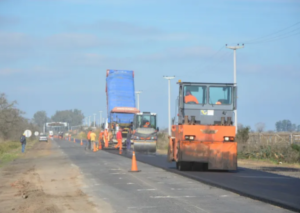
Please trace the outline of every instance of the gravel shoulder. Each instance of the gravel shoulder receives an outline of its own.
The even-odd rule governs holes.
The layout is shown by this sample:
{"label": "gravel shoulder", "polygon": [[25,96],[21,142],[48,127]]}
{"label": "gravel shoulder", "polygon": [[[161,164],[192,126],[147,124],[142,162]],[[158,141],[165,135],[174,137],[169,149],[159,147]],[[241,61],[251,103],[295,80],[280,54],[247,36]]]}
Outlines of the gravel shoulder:
{"label": "gravel shoulder", "polygon": [[91,200],[89,196],[82,192],[80,189],[84,182],[84,178],[77,167],[72,165],[66,156],[57,147],[53,147],[52,141],[50,139],[48,143],[44,142],[36,143],[34,147],[22,154],[20,158],[15,160],[1,169],[0,174],[1,185],[0,186],[0,200],[1,212],[33,213],[38,212],[48,213],[57,212],[105,212],[100,210]]}

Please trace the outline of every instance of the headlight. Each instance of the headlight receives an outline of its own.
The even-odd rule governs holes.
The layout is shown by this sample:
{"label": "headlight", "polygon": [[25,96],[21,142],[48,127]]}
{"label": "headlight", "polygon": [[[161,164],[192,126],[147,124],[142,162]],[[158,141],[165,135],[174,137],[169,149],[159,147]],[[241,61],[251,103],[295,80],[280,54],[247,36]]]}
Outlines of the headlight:
{"label": "headlight", "polygon": [[224,136],[224,141],[229,141],[234,142],[235,138],[231,136]]}
{"label": "headlight", "polygon": [[195,136],[191,135],[186,135],[185,138],[185,140],[195,140]]}

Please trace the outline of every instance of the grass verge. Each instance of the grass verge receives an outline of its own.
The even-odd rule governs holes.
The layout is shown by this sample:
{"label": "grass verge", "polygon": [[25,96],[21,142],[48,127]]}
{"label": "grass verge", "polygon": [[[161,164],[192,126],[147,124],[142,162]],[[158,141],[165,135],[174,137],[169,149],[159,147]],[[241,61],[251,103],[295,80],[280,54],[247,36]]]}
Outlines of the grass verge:
{"label": "grass verge", "polygon": [[[22,155],[21,148],[21,144],[20,142],[10,141],[6,141],[4,142],[0,142],[0,167],[2,167],[8,163],[14,160],[20,156]],[[38,140],[27,140],[25,151],[32,148],[37,141]]]}

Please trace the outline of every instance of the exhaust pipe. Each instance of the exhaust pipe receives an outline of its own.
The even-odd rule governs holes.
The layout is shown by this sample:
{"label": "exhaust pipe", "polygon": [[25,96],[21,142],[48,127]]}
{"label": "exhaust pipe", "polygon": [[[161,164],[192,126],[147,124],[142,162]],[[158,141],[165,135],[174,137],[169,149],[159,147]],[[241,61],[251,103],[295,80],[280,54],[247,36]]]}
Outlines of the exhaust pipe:
{"label": "exhaust pipe", "polygon": [[184,124],[188,124],[188,116],[185,116],[184,119]]}
{"label": "exhaust pipe", "polygon": [[221,125],[224,126],[225,124],[225,117],[221,117]]}
{"label": "exhaust pipe", "polygon": [[195,116],[191,116],[191,124],[194,125],[195,123]]}
{"label": "exhaust pipe", "polygon": [[227,125],[231,126],[231,117],[227,117]]}

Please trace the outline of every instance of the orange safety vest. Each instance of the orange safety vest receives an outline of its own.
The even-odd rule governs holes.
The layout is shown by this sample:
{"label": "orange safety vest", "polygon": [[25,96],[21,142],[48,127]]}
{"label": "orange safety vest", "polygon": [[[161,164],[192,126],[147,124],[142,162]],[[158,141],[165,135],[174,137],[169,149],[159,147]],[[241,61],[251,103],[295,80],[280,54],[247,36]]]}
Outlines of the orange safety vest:
{"label": "orange safety vest", "polygon": [[149,121],[148,123],[147,121],[143,127],[148,127],[150,125]]}
{"label": "orange safety vest", "polygon": [[107,138],[108,136],[108,131],[106,129],[104,132],[104,137]]}
{"label": "orange safety vest", "polygon": [[92,139],[91,138],[90,134],[92,133],[90,132],[88,132],[87,137],[88,140]]}
{"label": "orange safety vest", "polygon": [[199,104],[199,103],[196,97],[192,95],[189,95],[185,96],[185,103],[191,102],[195,102],[195,103]]}
{"label": "orange safety vest", "polygon": [[103,136],[103,132],[100,132],[99,135],[99,142],[101,140]]}

